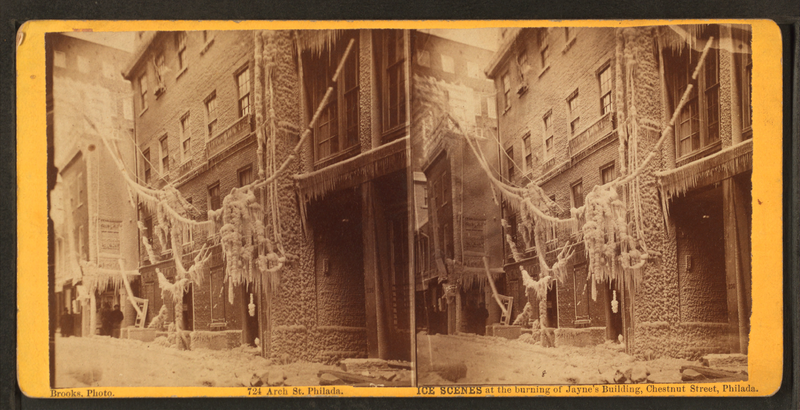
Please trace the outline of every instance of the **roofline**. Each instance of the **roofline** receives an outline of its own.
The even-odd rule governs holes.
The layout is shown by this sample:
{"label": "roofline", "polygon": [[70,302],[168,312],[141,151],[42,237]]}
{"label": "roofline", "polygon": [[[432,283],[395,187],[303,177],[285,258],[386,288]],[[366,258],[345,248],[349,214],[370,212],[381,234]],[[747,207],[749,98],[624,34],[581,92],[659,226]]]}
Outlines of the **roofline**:
{"label": "roofline", "polygon": [[140,64],[145,53],[150,47],[150,46],[162,31],[156,31],[154,32],[149,32],[145,33],[145,38],[134,51],[132,54],[132,58],[127,66],[121,73],[124,79],[131,81],[131,76],[133,72]]}
{"label": "roofline", "polygon": [[503,62],[510,52],[512,46],[521,32],[523,28],[510,28],[508,37],[498,50],[492,57],[489,64],[484,71],[487,77],[491,79],[495,77],[501,62]]}

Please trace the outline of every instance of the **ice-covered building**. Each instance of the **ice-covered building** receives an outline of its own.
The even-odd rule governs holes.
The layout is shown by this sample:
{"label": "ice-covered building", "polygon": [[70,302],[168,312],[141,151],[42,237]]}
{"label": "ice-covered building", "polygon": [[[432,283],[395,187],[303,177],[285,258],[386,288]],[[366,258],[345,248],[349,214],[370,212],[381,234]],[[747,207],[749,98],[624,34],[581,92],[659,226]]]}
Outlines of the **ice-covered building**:
{"label": "ice-covered building", "polygon": [[[532,235],[517,207],[503,206],[503,217],[509,224],[504,233],[510,235],[519,254],[514,256],[508,243],[504,292],[524,301],[526,293],[521,267],[535,280],[542,278],[538,252],[551,267],[568,242],[575,254],[565,262],[559,278],[541,301],[531,298],[535,318],[541,318],[559,343],[600,343],[604,339],[623,340],[631,353],[693,358],[708,352],[746,352],[750,310],[750,250],[752,143],[750,91],[750,27],[734,25],[704,25],[615,28],[580,28],[568,27],[504,29],[502,44],[486,70],[498,93],[498,127],[503,153],[502,168],[505,180],[515,186],[539,185],[549,201],[543,208],[551,217],[566,219],[574,217],[572,210],[584,208],[577,214],[578,230],[558,223]],[[620,220],[609,226],[626,235],[624,248],[612,240],[608,249],[615,249],[616,255],[605,260],[605,250],[586,242],[590,236],[594,244],[608,241],[608,233],[593,236],[584,223],[600,215],[594,207],[612,192],[594,188],[621,178],[615,192],[621,200]],[[622,269],[619,250],[636,261],[643,253],[649,256],[640,268]],[[656,145],[677,109],[674,126],[667,131],[661,146]],[[687,88],[691,89],[682,108],[678,105]],[[704,64],[692,77],[705,48]],[[519,313],[525,303],[515,303],[514,314]]]}

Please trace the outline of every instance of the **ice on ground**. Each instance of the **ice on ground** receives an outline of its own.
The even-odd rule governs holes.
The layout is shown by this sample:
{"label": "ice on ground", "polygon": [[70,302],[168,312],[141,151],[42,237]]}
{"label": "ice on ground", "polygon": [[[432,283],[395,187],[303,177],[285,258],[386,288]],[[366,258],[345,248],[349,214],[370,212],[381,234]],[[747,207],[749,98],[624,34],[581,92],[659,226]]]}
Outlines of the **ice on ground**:
{"label": "ice on ground", "polygon": [[211,350],[207,349],[181,350],[165,346],[159,338],[149,344],[137,340],[112,338],[107,336],[97,336],[92,338],[71,337],[65,338],[57,337],[55,346],[56,388],[83,387],[188,386],[233,387],[250,386],[249,382],[253,374],[260,375],[274,369],[282,370],[286,376],[286,385],[318,385],[317,371],[325,369],[333,370],[338,368],[317,363],[297,362],[283,365],[275,364],[259,355],[259,349],[245,346],[228,350]]}

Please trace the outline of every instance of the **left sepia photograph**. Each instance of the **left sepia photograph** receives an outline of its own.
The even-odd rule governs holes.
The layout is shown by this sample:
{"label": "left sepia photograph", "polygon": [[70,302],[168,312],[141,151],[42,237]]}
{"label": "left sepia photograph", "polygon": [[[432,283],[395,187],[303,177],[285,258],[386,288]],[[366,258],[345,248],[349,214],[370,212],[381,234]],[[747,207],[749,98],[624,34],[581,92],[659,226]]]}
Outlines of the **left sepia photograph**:
{"label": "left sepia photograph", "polygon": [[335,385],[409,387],[414,383],[412,358],[415,352],[413,299],[410,180],[409,30],[333,30],[162,31],[46,33],[47,139],[51,149],[49,213],[53,228],[49,236],[50,388],[165,386],[235,387],[320,386],[316,394],[335,394]]}

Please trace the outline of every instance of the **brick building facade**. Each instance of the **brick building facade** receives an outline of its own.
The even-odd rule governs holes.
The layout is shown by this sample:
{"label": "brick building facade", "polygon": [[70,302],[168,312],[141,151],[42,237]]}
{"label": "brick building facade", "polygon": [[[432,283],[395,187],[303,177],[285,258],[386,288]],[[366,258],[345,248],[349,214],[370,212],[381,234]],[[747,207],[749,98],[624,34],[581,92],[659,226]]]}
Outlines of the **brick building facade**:
{"label": "brick building facade", "polygon": [[[627,206],[627,221],[652,256],[643,268],[641,284],[636,288],[617,283],[598,283],[596,299],[592,298],[585,251],[581,242],[567,265],[568,279],[554,284],[546,299],[546,326],[553,328],[585,328],[608,339],[624,339],[631,353],[693,358],[709,352],[746,352],[750,298],[749,280],[750,180],[751,163],[749,30],[747,26],[714,25],[685,27],[597,28],[533,28],[505,30],[503,43],[486,71],[498,89],[499,134],[504,152],[503,167],[507,181],[519,187],[534,181],[557,205],[559,218],[570,218],[570,209],[580,207],[593,187],[633,173],[645,160],[666,128],[688,83],[695,87],[670,133],[647,167],[633,181],[617,188]],[[522,298],[525,294],[517,265],[521,263],[536,280],[539,271],[534,249],[527,249],[521,262],[506,261],[506,293]],[[581,236],[562,230],[546,238],[547,263],[552,264],[564,243],[579,240]],[[525,248],[519,237],[515,212],[507,207],[502,211],[520,250]],[[695,81],[690,78],[708,38],[713,38],[705,64]],[[618,301],[618,310],[611,309],[611,300]],[[538,303],[532,303],[537,318]]]}
{"label": "brick building facade", "polygon": [[[287,256],[278,280],[264,273],[239,285],[232,285],[218,238],[203,228],[184,233],[184,266],[191,266],[191,257],[205,245],[213,247],[208,272],[202,283],[194,283],[184,297],[184,330],[241,332],[241,342],[252,343],[258,338],[265,356],[328,362],[345,357],[377,357],[410,360],[410,287],[407,190],[408,130],[408,33],[397,29],[305,32],[281,31],[172,32],[140,33],[140,47],[126,73],[134,87],[139,182],[154,188],[174,186],[191,205],[186,217],[201,221],[225,202],[226,195],[241,187],[253,192],[264,207],[265,226]],[[142,251],[142,293],[151,303],[149,318],[156,314],[162,301],[155,269],[159,268],[170,281],[170,247],[149,236],[159,260],[153,261]],[[139,219],[150,233],[157,218],[142,207]],[[260,184],[285,162],[282,174],[264,186]],[[345,52],[348,56],[336,81],[331,81]],[[295,153],[295,147],[311,124],[310,135]],[[236,286],[232,303],[228,300],[228,286]],[[312,125],[312,118],[320,105],[320,113]],[[248,311],[249,304],[255,304],[255,315]]]}
{"label": "brick building facade", "polygon": [[53,92],[48,98],[52,104],[52,116],[49,121],[53,129],[54,165],[58,169],[57,184],[51,195],[51,214],[54,220],[55,236],[54,241],[57,318],[63,314],[65,307],[73,319],[74,329],[61,329],[61,335],[92,336],[101,324],[99,312],[104,305],[120,304],[125,316],[123,326],[133,323],[135,312],[126,297],[127,293],[119,280],[119,269],[134,270],[137,260],[135,213],[131,207],[122,177],[100,136],[104,135],[114,145],[121,160],[129,165],[133,164],[133,118],[130,104],[130,86],[119,73],[131,54],[125,51],[67,35],[54,33],[47,36],[48,62],[51,70],[47,80]]}
{"label": "brick building facade", "polygon": [[502,243],[492,238],[499,238],[499,208],[493,203],[494,193],[464,136],[469,135],[475,137],[493,167],[497,167],[496,118],[493,86],[481,70],[492,55],[490,51],[420,31],[414,31],[412,36],[414,48],[412,67],[413,89],[412,149],[414,153],[413,168],[424,176],[425,184],[422,200],[415,207],[417,214],[427,214],[427,221],[417,228],[416,307],[418,311],[418,328],[425,328],[430,334],[465,332],[483,334],[486,323],[499,321],[499,308],[491,299],[484,266],[484,257],[497,276],[502,266]]}

